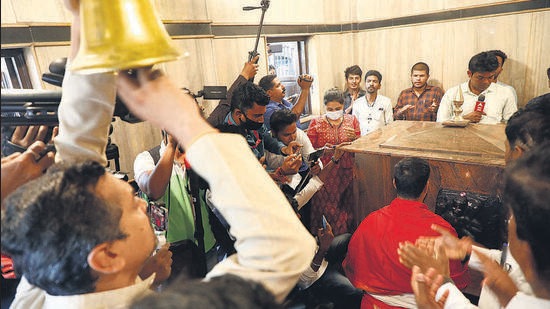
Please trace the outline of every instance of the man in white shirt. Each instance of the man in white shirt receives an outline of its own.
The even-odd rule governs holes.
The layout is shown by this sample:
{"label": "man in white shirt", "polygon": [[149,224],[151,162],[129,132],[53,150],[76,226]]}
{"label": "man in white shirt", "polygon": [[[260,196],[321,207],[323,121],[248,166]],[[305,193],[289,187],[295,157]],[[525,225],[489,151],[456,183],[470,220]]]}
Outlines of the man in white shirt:
{"label": "man in white shirt", "polygon": [[272,293],[278,301],[282,301],[293,287],[301,274],[310,264],[315,252],[315,241],[301,223],[279,189],[252,153],[243,137],[236,134],[219,134],[199,114],[197,105],[192,97],[182,93],[180,89],[166,77],[155,71],[144,69],[137,69],[137,80],[129,76],[124,72],[119,72],[118,87],[119,94],[133,113],[159,127],[164,126],[167,132],[175,137],[185,150],[189,162],[198,174],[208,182],[212,193],[211,200],[217,209],[231,226],[230,232],[236,239],[235,245],[236,253],[218,264],[207,274],[206,279],[232,274],[261,283]]}
{"label": "man in white shirt", "polygon": [[369,70],[365,75],[366,92],[365,96],[361,97],[354,102],[353,105],[352,115],[356,116],[360,124],[361,135],[365,135],[374,131],[392,122],[393,122],[393,107],[389,98],[378,94],[378,91],[381,87],[382,76],[381,73],[375,70]]}
{"label": "man in white shirt", "polygon": [[63,164],[51,167],[45,175],[24,185],[5,200],[6,212],[2,217],[2,249],[13,258],[17,273],[23,277],[11,308],[85,308],[95,306],[112,307],[127,304],[136,296],[147,292],[154,279],[154,275],[142,282],[138,275],[156,247],[156,238],[147,215],[145,201],[134,197],[133,189],[129,184],[108,173],[100,163],[93,161],[87,161],[77,164]]}
{"label": "man in white shirt", "polygon": [[[472,123],[495,124],[507,121],[510,117],[517,109],[517,103],[513,93],[509,88],[499,85],[493,82],[498,65],[497,59],[495,55],[487,52],[481,52],[470,59],[467,72],[469,77],[469,81],[453,87],[446,91],[441,101],[437,116],[437,122],[443,122],[452,118],[454,107],[453,100],[457,94],[459,86],[461,88],[464,100],[462,107],[462,117]],[[476,110],[476,102],[480,101],[480,95],[484,95],[484,106]]]}

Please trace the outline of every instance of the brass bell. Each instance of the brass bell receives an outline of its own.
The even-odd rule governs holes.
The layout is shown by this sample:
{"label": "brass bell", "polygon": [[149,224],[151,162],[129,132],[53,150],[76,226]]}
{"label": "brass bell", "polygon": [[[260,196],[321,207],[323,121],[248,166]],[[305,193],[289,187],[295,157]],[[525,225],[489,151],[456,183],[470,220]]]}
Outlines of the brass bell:
{"label": "brass bell", "polygon": [[81,27],[80,33],[81,37],[80,49],[70,66],[71,71],[87,74],[105,72],[110,72],[153,65],[157,63],[176,60],[180,54],[172,45],[171,39],[156,12],[151,0],[81,0],[80,5]]}

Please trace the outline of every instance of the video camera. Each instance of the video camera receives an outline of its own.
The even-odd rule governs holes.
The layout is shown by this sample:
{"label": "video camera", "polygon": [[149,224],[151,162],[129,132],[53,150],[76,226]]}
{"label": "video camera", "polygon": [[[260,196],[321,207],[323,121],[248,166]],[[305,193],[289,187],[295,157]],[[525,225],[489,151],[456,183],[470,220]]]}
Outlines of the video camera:
{"label": "video camera", "polygon": [[[31,89],[17,89],[11,90],[3,89],[1,95],[1,120],[3,126],[32,125],[49,125],[53,126],[58,124],[57,110],[61,99],[61,91],[50,91]],[[62,87],[66,66],[67,58],[60,58],[49,64],[49,72],[42,75],[42,80],[55,86]],[[202,97],[207,100],[217,100],[226,99],[227,91],[227,86],[204,86],[203,90],[201,90],[196,94],[189,92],[194,98]],[[123,121],[130,123],[137,123],[143,121],[132,114],[131,113],[117,95],[113,117],[118,117]]]}

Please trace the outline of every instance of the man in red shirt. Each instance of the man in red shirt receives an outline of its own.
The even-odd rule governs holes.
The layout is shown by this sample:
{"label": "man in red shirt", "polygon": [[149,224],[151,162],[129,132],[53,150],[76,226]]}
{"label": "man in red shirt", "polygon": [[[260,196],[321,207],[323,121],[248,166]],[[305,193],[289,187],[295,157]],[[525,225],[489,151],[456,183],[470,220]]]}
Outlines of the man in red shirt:
{"label": "man in red shirt", "polygon": [[[456,236],[455,231],[450,224],[439,216],[430,211],[423,201],[426,195],[430,169],[427,161],[417,158],[404,158],[395,165],[393,182],[397,192],[397,198],[393,200],[391,204],[372,213],[364,219],[353,235],[348,246],[348,252],[343,264],[347,276],[354,286],[365,291],[362,301],[361,308],[409,308],[416,307],[414,296],[410,283],[411,271],[400,263],[397,251],[399,243],[407,241],[414,243],[419,236],[431,235],[437,236],[435,232],[430,228],[433,223],[443,226]],[[466,262],[457,261],[450,261],[450,269],[451,277],[459,288],[465,288],[469,280]]]}

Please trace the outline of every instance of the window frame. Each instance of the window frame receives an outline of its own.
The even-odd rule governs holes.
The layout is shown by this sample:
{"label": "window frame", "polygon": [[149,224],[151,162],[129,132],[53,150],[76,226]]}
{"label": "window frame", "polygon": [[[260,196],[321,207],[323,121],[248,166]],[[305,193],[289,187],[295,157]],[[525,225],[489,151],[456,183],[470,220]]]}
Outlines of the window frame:
{"label": "window frame", "polygon": [[[1,56],[3,60],[5,59],[9,76],[12,84],[12,88],[17,89],[33,89],[32,81],[30,77],[29,71],[25,57],[25,52],[23,48],[16,48],[12,49],[1,49]],[[4,86],[4,82],[2,82],[2,89],[7,89]],[[2,79],[4,76],[4,72],[2,72]]]}
{"label": "window frame", "polygon": [[[310,36],[290,36],[272,37],[266,36],[266,44],[280,43],[293,42],[297,42],[298,54],[299,75],[305,74],[309,74],[308,40]],[[302,118],[312,115],[312,110],[311,103],[312,105],[311,93],[309,93],[305,107],[303,113],[299,116]],[[268,65],[270,64],[268,59]],[[266,48],[267,51],[267,45]]]}

